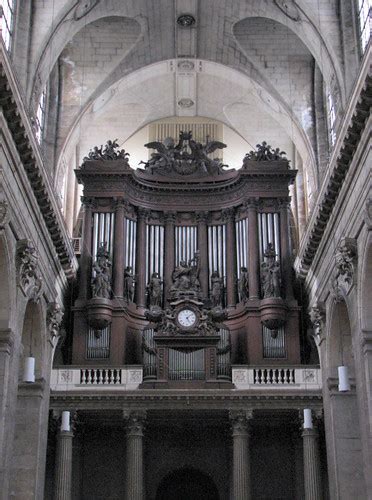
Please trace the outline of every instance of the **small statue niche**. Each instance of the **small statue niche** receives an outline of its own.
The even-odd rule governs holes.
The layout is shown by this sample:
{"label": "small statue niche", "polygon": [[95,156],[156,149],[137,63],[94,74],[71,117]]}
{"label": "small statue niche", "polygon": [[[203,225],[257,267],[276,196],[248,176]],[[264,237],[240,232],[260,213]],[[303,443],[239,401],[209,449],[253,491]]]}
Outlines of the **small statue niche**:
{"label": "small statue niche", "polygon": [[276,259],[277,255],[273,244],[269,243],[264,254],[266,260],[261,263],[261,278],[262,294],[264,299],[269,298],[281,298],[281,275],[280,264],[278,260]]}
{"label": "small statue niche", "polygon": [[245,302],[249,297],[249,287],[248,272],[247,268],[243,266],[243,267],[240,268],[240,276],[237,282],[238,286],[238,288],[239,298],[241,302]]}
{"label": "small statue niche", "polygon": [[161,307],[162,303],[162,286],[163,282],[160,277],[158,272],[153,272],[151,276],[150,281],[147,286],[148,298],[149,307]]}
{"label": "small statue niche", "polygon": [[97,252],[96,259],[93,265],[94,276],[92,279],[92,298],[100,298],[111,299],[111,270],[112,264],[109,257],[109,253],[106,248],[107,244],[104,242],[99,245]]}
{"label": "small statue niche", "polygon": [[223,295],[224,286],[223,285],[223,278],[221,277],[220,276],[218,271],[214,271],[211,275],[211,297],[212,307],[222,307]]}
{"label": "small statue niche", "polygon": [[136,279],[135,275],[133,274],[133,270],[131,266],[127,266],[124,271],[124,297],[127,302],[133,302],[134,300],[135,287]]}

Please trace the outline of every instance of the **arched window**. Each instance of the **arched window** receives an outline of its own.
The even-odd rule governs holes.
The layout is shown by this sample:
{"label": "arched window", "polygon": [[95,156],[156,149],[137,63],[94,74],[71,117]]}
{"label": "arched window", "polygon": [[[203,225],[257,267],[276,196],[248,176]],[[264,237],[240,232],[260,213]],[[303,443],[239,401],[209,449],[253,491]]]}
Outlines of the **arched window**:
{"label": "arched window", "polygon": [[0,21],[1,33],[6,49],[9,50],[11,46],[11,43],[13,32],[15,0],[2,0],[0,8]]}
{"label": "arched window", "polygon": [[45,86],[41,94],[38,104],[36,116],[36,137],[40,145],[41,141],[42,142],[45,125],[45,121],[46,99],[46,88]]}
{"label": "arched window", "polygon": [[372,23],[372,0],[358,0],[358,14],[360,35],[360,39],[362,52],[364,52],[370,38]]}

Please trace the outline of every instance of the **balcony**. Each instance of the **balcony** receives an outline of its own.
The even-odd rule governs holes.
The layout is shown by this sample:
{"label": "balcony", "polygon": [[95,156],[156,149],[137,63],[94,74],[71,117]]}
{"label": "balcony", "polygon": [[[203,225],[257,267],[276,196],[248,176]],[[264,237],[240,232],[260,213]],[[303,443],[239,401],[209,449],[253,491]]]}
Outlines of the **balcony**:
{"label": "balcony", "polygon": [[[232,369],[232,380],[235,390],[262,392],[269,391],[298,391],[305,392],[310,391],[321,392],[322,386],[321,371],[319,367],[309,366],[290,366],[272,367],[268,366],[254,367],[243,365],[234,365]],[[143,380],[143,367],[135,364],[134,366],[118,367],[61,367],[52,370],[51,379],[51,390],[57,392],[75,391],[76,392],[97,390],[102,391],[133,391],[138,389]]]}
{"label": "balcony", "polygon": [[291,366],[272,367],[268,366],[256,367],[238,366],[234,365],[232,369],[232,381],[236,390],[252,390],[256,391],[277,390],[319,391],[321,391],[322,387],[321,368],[312,366],[299,366],[295,367]]}

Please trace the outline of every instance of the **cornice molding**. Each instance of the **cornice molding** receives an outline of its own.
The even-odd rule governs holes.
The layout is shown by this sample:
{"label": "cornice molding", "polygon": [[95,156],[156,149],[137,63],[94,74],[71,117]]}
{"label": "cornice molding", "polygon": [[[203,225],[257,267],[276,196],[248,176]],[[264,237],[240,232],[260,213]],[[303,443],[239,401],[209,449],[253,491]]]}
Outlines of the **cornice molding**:
{"label": "cornice molding", "polygon": [[0,106],[12,137],[31,187],[37,201],[41,213],[49,233],[60,263],[68,279],[72,278],[76,275],[77,264],[71,243],[55,198],[52,182],[47,172],[33,131],[29,114],[26,107],[24,98],[21,94],[7,55],[4,45],[0,42]]}
{"label": "cornice molding", "polygon": [[344,126],[340,131],[339,136],[332,155],[328,172],[319,193],[318,199],[300,248],[296,266],[299,277],[305,279],[316,255],[336,203],[345,180],[370,114],[372,102],[372,78],[370,64],[371,57],[367,57],[352,98],[345,114]]}

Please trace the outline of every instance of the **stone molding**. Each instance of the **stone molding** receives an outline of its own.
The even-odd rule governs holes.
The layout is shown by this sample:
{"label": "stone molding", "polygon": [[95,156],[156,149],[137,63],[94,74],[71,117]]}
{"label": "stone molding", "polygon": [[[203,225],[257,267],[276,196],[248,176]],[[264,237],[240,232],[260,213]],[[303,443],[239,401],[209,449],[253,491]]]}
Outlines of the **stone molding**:
{"label": "stone molding", "polygon": [[1,50],[0,67],[0,86],[2,90],[2,109],[4,117],[8,124],[11,135],[18,152],[22,165],[30,183],[31,189],[35,195],[38,206],[45,223],[60,263],[68,280],[75,277],[77,266],[77,261],[57,202],[49,176],[45,169],[38,145],[32,129],[31,119],[26,111],[26,107],[17,89],[17,85],[14,79],[6,51]]}
{"label": "stone molding", "polygon": [[363,132],[370,114],[371,101],[370,97],[372,90],[372,76],[368,73],[369,67],[369,62],[362,77],[364,80],[359,82],[360,88],[360,92],[351,103],[347,114],[350,115],[350,123],[343,135],[342,141],[338,141],[339,146],[336,145],[338,152],[337,156],[334,155],[335,161],[331,162],[327,183],[323,183],[323,188],[320,193],[308,226],[299,254],[297,268],[298,275],[303,279],[305,279],[312,264],[325,232],[332,212],[335,206]]}
{"label": "stone molding", "polygon": [[43,289],[43,280],[40,273],[38,260],[39,260],[38,254],[31,240],[24,239],[17,242],[16,251],[16,257],[17,279],[18,284],[25,296],[34,302],[38,302],[41,296]]}
{"label": "stone molding", "polygon": [[366,200],[363,217],[368,230],[372,230],[372,198],[370,198]]}

